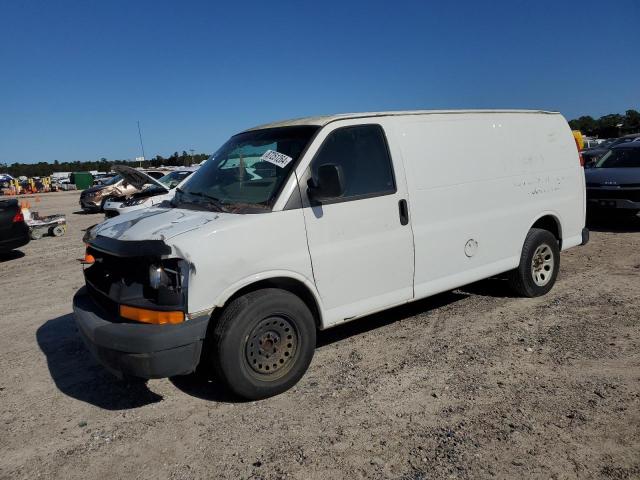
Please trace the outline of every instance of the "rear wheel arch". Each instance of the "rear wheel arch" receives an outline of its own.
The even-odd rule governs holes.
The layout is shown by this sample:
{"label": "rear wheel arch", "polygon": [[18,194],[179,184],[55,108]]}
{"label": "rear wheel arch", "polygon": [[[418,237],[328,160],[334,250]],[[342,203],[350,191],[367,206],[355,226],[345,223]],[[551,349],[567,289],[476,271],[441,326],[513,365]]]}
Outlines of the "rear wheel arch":
{"label": "rear wheel arch", "polygon": [[540,229],[548,231],[555,237],[558,242],[559,248],[562,249],[562,226],[560,221],[558,217],[551,213],[546,213],[539,216],[533,223],[530,227],[527,233],[533,229]]}

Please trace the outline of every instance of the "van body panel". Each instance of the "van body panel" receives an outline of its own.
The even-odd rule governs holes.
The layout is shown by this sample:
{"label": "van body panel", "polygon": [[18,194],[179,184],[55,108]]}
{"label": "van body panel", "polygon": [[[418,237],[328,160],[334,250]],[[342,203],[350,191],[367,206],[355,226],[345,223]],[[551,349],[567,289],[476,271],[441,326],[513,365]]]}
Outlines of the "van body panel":
{"label": "van body panel", "polygon": [[[188,295],[188,313],[210,310],[233,294],[233,287],[243,288],[250,279],[263,280],[270,273],[274,276],[287,276],[302,281],[308,286],[313,285],[313,278],[302,210],[289,210],[264,214],[240,215],[206,211],[156,207],[130,212],[110,219],[94,228],[92,235],[133,242],[150,239],[163,241],[173,249],[171,256],[187,260],[190,265],[190,273]],[[312,288],[319,303],[317,292]]]}
{"label": "van body panel", "polygon": [[237,215],[220,213],[218,219],[200,227],[197,232],[192,232],[172,238],[170,242],[177,256],[186,260],[192,265],[189,281],[188,306],[190,313],[210,309],[227,299],[234,293],[233,287],[243,288],[252,277],[257,281],[264,279],[271,271],[276,277],[284,273],[309,285],[313,276],[306,236],[303,212],[299,209],[262,214]]}
{"label": "van body panel", "polygon": [[[565,235],[572,239],[580,235],[584,225],[582,173],[576,148],[568,126],[560,115],[535,115],[515,113],[476,113],[471,115],[427,115],[419,117],[397,117],[397,138],[403,153],[410,196],[415,248],[415,297],[419,298],[441,289],[436,285],[461,285],[517,267],[525,236],[533,222],[544,213],[550,213],[559,220]],[[472,252],[464,251],[469,242],[474,246]]]}

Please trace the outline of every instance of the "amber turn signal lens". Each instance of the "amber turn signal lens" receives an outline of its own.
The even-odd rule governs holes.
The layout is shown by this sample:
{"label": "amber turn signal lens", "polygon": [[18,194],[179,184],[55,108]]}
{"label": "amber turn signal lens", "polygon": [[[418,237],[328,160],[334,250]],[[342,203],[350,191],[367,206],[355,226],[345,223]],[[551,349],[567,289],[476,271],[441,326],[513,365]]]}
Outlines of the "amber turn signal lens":
{"label": "amber turn signal lens", "polygon": [[120,315],[125,318],[143,323],[156,324],[176,324],[184,322],[184,313],[181,311],[160,311],[144,309],[125,305],[120,305]]}

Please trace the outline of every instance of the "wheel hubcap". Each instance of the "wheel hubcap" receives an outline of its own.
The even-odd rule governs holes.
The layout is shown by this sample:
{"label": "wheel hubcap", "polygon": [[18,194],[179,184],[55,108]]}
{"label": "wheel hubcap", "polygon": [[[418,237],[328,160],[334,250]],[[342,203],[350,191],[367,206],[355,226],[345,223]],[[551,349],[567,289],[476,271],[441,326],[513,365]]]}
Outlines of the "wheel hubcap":
{"label": "wheel hubcap", "polygon": [[541,286],[548,284],[552,276],[554,268],[554,258],[553,253],[549,245],[543,244],[536,248],[532,260],[532,264],[531,266],[533,279],[536,285]]}
{"label": "wheel hubcap", "polygon": [[247,340],[245,352],[248,364],[257,373],[269,375],[283,370],[290,366],[297,348],[298,336],[292,324],[286,319],[282,317],[270,317],[261,321],[250,333]]}

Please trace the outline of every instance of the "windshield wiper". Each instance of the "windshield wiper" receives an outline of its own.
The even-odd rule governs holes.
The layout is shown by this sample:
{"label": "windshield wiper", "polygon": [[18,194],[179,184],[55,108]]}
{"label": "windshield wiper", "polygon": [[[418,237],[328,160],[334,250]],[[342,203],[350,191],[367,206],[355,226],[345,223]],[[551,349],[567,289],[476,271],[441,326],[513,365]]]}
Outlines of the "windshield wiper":
{"label": "windshield wiper", "polygon": [[228,212],[227,208],[223,204],[220,200],[215,197],[205,194],[201,192],[186,192],[179,190],[180,193],[185,193],[189,195],[200,197],[206,199],[206,203],[212,205],[222,212]]}

